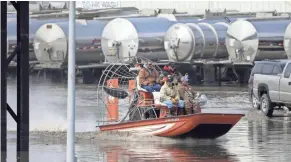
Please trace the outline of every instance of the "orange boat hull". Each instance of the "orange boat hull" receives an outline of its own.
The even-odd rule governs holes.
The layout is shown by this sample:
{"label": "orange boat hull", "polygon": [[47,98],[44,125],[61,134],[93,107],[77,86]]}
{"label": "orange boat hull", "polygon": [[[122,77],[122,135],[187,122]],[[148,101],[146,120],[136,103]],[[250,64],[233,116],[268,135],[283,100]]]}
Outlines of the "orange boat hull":
{"label": "orange boat hull", "polygon": [[203,113],[201,114],[196,114],[190,115],[165,118],[152,119],[136,121],[130,121],[122,123],[115,124],[111,124],[99,126],[100,131],[112,131],[127,132],[135,134],[146,135],[151,135],[164,137],[183,138],[216,138],[221,136],[227,133],[244,115],[242,114],[213,114]]}

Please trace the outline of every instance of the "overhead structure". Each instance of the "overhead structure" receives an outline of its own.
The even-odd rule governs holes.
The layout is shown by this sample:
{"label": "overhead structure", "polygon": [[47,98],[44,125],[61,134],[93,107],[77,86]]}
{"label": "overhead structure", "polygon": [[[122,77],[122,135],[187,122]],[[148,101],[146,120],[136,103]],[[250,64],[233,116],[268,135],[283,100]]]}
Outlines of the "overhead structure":
{"label": "overhead structure", "polygon": [[60,2],[49,2],[49,8],[52,9],[68,9],[68,2],[64,1]]}
{"label": "overhead structure", "polygon": [[[68,32],[68,22],[62,22],[58,23],[48,23],[41,26],[36,32],[34,38],[34,50],[37,60],[42,64],[46,64],[51,66],[60,68],[61,65],[67,64],[68,60],[68,39],[69,41]],[[76,64],[84,64],[92,62],[99,62],[104,61],[104,55],[103,57],[100,42],[102,31],[106,24],[106,22],[104,21],[90,20],[92,21],[76,21],[75,29],[76,31]]]}
{"label": "overhead structure", "polygon": [[227,31],[226,38],[225,43],[226,41],[226,47],[231,59],[235,63],[243,63],[248,62],[252,63],[252,62],[261,60],[270,59],[270,60],[275,59],[284,59],[291,58],[289,54],[284,50],[290,48],[284,45],[288,45],[288,43],[284,43],[284,34],[287,39],[289,33],[284,33],[290,30],[286,30],[291,21],[289,20],[265,21],[253,21],[239,20],[231,24]]}
{"label": "overhead structure", "polygon": [[231,16],[215,16],[208,18],[202,18],[198,16],[192,15],[192,16],[188,14],[181,14],[183,15],[177,14],[158,14],[157,17],[163,17],[168,19],[172,21],[175,21],[181,23],[197,23],[204,22],[214,24],[212,23],[224,22],[229,23],[237,20],[238,19],[243,19],[252,18],[255,16],[249,15],[241,16],[237,15]]}
{"label": "overhead structure", "polygon": [[154,16],[150,16],[138,14],[130,14],[126,15],[117,15],[102,17],[95,17],[92,19],[97,20],[107,20],[112,19],[110,20],[117,18],[134,18],[149,17],[156,17]]}
{"label": "overhead structure", "polygon": [[109,22],[105,27],[102,33],[102,37],[101,42],[103,52],[107,61],[112,62],[121,59],[128,59],[129,57],[140,56],[150,59],[154,61],[168,59],[164,49],[164,36],[168,29],[174,22],[169,20],[165,18],[155,17],[144,17],[142,18],[117,18]]}
{"label": "overhead structure", "polygon": [[170,27],[165,36],[164,42],[164,46],[168,57],[170,62],[184,62],[188,63],[198,61],[198,62],[207,60],[210,61],[219,61],[228,59],[228,55],[226,50],[224,37],[228,27],[230,25],[224,22],[223,22],[219,22],[214,24],[202,23],[195,24],[193,23],[181,24],[183,23],[177,23]]}
{"label": "overhead structure", "polygon": [[[136,14],[141,16],[143,14],[140,14],[138,9],[134,7],[121,7],[117,8],[107,8],[90,10],[86,9],[80,9],[77,11],[76,12],[76,18],[80,19],[84,19],[91,20],[96,17],[107,17],[116,16],[116,17],[120,16],[124,16],[129,15]],[[68,18],[69,14],[68,10],[64,9],[59,9],[57,10],[50,10],[42,11],[38,13],[34,13],[30,15],[30,17],[39,19],[52,18],[56,18],[63,17]]]}
{"label": "overhead structure", "polygon": [[[38,12],[42,10],[42,6],[39,4],[31,4],[30,2],[29,7],[29,12]],[[16,11],[13,5],[9,4],[7,6],[7,11],[8,13],[15,12],[16,14]]]}

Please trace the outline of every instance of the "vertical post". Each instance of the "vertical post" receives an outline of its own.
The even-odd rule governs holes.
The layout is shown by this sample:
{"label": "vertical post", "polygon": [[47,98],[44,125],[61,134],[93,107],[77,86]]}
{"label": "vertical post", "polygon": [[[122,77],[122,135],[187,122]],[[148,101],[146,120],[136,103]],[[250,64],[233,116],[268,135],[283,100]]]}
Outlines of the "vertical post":
{"label": "vertical post", "polygon": [[17,127],[17,162],[29,162],[29,1],[18,1],[17,4],[18,8],[17,15],[17,42],[20,46],[20,49],[17,54],[17,114],[18,118]]}
{"label": "vertical post", "polygon": [[[17,60],[17,88],[17,113],[16,111],[19,120],[20,117],[18,116],[20,115],[21,107],[20,103],[21,97],[20,87],[21,85],[20,75],[21,67],[21,56],[20,52],[21,50],[21,46],[19,51],[18,51],[16,56]],[[21,130],[20,121],[18,121],[17,124],[17,162],[21,161],[20,160],[20,152],[21,148],[20,147],[21,143],[20,134]],[[21,26],[20,21],[20,11],[15,8],[17,12],[16,16],[17,18],[16,28],[17,34],[17,44],[19,44],[21,40],[20,37]],[[19,9],[19,4],[20,3],[16,2]]]}
{"label": "vertical post", "polygon": [[221,86],[221,77],[222,73],[221,69],[221,65],[218,65],[218,85]]}
{"label": "vertical post", "polygon": [[214,65],[214,80],[215,82],[218,81],[218,73],[217,75],[218,71],[218,66],[216,65]]}
{"label": "vertical post", "polygon": [[1,104],[1,162],[6,162],[7,160],[7,114],[6,110],[7,94],[7,85],[6,87],[7,81],[7,77],[6,79],[7,71],[7,64],[6,60],[7,56],[7,10],[7,2],[1,2],[0,5],[0,9],[1,17],[0,15],[1,21],[0,19],[1,25],[1,41],[0,39],[1,59],[0,67],[1,75],[1,82],[0,80],[1,88],[0,87],[1,94],[1,98],[0,96]]}
{"label": "vertical post", "polygon": [[68,59],[68,83],[67,110],[67,121],[68,125],[67,130],[67,162],[74,162],[75,160],[75,143],[74,145],[75,139],[75,1],[70,1],[69,8],[69,34],[68,38],[69,42]]}

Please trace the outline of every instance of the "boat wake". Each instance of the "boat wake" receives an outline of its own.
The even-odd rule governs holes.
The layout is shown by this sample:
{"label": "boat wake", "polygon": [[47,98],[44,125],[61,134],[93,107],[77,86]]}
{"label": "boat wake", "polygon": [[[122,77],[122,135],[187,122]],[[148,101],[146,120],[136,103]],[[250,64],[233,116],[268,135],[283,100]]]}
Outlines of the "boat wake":
{"label": "boat wake", "polygon": [[[184,144],[188,145],[203,144],[207,144],[216,143],[217,141],[224,140],[223,138],[214,140],[208,139],[194,139],[190,138],[182,139],[175,139],[162,137],[154,136],[144,136],[122,132],[113,131],[103,132],[97,131],[93,131],[91,132],[77,132],[75,135],[76,139],[76,143],[81,143],[85,141],[92,143],[101,141],[104,142],[109,141],[107,142],[112,142],[116,141],[117,143],[122,142],[133,142],[146,143],[150,142],[156,144]],[[31,131],[29,136],[37,137],[43,139],[48,139],[65,141],[66,139],[66,131]]]}

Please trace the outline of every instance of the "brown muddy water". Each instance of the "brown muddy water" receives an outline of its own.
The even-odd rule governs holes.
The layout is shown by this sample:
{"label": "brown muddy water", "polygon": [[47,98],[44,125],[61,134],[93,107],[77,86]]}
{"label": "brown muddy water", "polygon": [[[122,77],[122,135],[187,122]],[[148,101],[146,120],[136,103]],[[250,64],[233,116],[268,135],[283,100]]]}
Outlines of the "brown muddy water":
{"label": "brown muddy water", "polygon": [[[156,137],[140,137],[127,134],[105,133],[96,132],[96,121],[98,118],[98,113],[96,85],[77,85],[76,94],[76,155],[79,162],[141,162],[145,161],[166,162],[178,162],[207,161],[230,162],[234,161],[251,162],[270,161],[277,162],[282,161],[291,162],[291,126],[290,117],[282,115],[284,112],[276,112],[276,117],[270,118],[264,117],[260,112],[252,109],[248,99],[247,91],[246,87],[196,87],[200,92],[205,94],[209,99],[207,104],[202,111],[204,112],[243,113],[247,115],[227,134],[215,140],[198,140],[192,139],[178,140]],[[30,127],[31,131],[30,148],[30,162],[66,162],[66,101],[67,85],[43,83],[31,83],[30,92]],[[11,162],[16,161],[16,125],[12,118],[8,114],[8,157],[7,161]],[[11,81],[8,88],[8,101],[12,108],[16,110],[16,84]]]}

